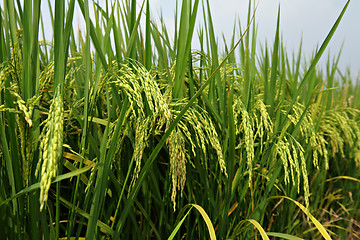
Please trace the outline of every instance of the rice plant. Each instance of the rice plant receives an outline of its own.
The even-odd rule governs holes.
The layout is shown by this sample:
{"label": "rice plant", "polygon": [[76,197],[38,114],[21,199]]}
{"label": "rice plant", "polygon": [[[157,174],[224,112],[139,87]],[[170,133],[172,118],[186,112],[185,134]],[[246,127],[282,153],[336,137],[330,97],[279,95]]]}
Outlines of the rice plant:
{"label": "rice plant", "polygon": [[[293,239],[358,239],[360,226],[359,186],[360,178],[360,127],[359,82],[337,68],[340,53],[333,59],[329,58],[325,69],[317,68],[318,63],[348,7],[348,0],[322,44],[309,59],[303,55],[301,43],[297,53],[288,54],[280,37],[280,7],[273,46],[258,43],[255,16],[258,2],[249,1],[247,23],[236,22],[231,42],[217,41],[211,16],[210,1],[182,0],[175,11],[175,31],[172,37],[162,18],[151,14],[149,0],[106,1],[103,5],[89,0],[49,1],[29,0],[25,2],[4,0],[0,8],[0,159],[0,222],[3,227],[1,239]],[[85,25],[84,29],[73,28],[75,7],[80,9]],[[44,21],[51,22],[53,34],[51,41],[45,41]],[[204,26],[197,26],[200,11],[204,17]],[[193,49],[194,40],[199,43],[200,49]],[[39,11],[46,5],[49,14]]]}

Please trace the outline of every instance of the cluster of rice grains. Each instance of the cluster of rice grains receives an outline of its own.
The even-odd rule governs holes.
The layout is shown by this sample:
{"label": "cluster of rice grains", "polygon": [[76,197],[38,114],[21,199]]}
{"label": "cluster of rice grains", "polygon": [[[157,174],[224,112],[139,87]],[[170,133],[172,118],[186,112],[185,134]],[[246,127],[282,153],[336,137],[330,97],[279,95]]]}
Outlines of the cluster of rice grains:
{"label": "cluster of rice grains", "polygon": [[35,95],[25,101],[22,96],[20,87],[22,79],[22,63],[21,55],[18,51],[18,44],[15,44],[14,48],[11,55],[11,61],[2,63],[0,66],[0,88],[1,90],[5,88],[5,83],[7,78],[10,77],[17,80],[17,81],[12,82],[10,87],[8,88],[12,97],[14,101],[14,107],[5,107],[5,105],[0,105],[0,111],[5,111],[17,114],[16,123],[18,127],[17,129],[20,140],[21,147],[20,151],[22,163],[22,171],[24,182],[27,187],[30,179],[31,165],[33,158],[33,153],[35,146],[33,143],[32,132],[31,128],[33,127],[33,116],[35,105],[39,102],[41,95],[37,96]]}
{"label": "cluster of rice grains", "polygon": [[42,124],[44,124],[40,137],[40,157],[35,174],[36,178],[40,172],[40,211],[42,211],[46,202],[48,198],[48,193],[51,183],[52,179],[57,175],[58,164],[60,157],[62,153],[63,137],[63,118],[64,120],[63,100],[60,91],[60,86],[58,86],[55,91],[54,96],[52,100],[48,117]]}
{"label": "cluster of rice grains", "polygon": [[236,135],[240,136],[239,144],[237,146],[237,150],[243,146],[245,148],[246,152],[247,165],[249,174],[249,185],[251,184],[253,171],[253,167],[255,155],[255,145],[254,147],[255,140],[258,136],[260,139],[260,152],[262,152],[264,143],[263,139],[266,134],[266,140],[269,140],[272,134],[272,130],[273,126],[272,122],[268,114],[265,104],[261,100],[257,100],[252,111],[248,112],[239,97],[234,102],[233,106],[235,126],[235,131]]}
{"label": "cluster of rice grains", "polygon": [[348,157],[345,155],[349,154],[349,157],[354,159],[357,166],[360,166],[360,129],[359,124],[356,120],[360,114],[359,110],[352,108],[344,108],[346,109],[329,110],[326,115],[321,122],[319,133],[324,136],[327,140],[331,150],[331,157],[335,158],[337,153],[343,158]]}
{"label": "cluster of rice grains", "polygon": [[176,200],[177,190],[181,190],[180,191],[182,197],[182,192],[185,185],[186,179],[186,157],[185,140],[180,130],[174,130],[168,139],[169,152],[170,156],[170,171],[172,184],[171,201],[173,202],[173,206],[174,212],[176,209]]}
{"label": "cluster of rice grains", "polygon": [[[208,172],[208,165],[209,157],[207,153],[211,151],[210,146],[216,153],[217,164],[219,164],[221,172],[227,177],[227,171],[225,162],[219,137],[213,124],[210,118],[205,110],[199,107],[190,107],[178,124],[176,129],[172,133],[167,140],[167,145],[169,149],[170,159],[170,172],[172,183],[171,200],[173,204],[174,212],[176,209],[176,201],[177,191],[180,191],[180,195],[181,197],[186,181],[186,163],[188,162],[192,165],[191,159],[201,159],[201,163]],[[173,115],[176,116],[179,112],[173,109]],[[190,148],[192,155],[188,153],[187,148]],[[202,154],[200,158],[195,158],[198,154]],[[184,104],[177,102],[175,106]]]}
{"label": "cluster of rice grains", "polygon": [[[158,134],[163,127],[168,128],[171,118],[171,114],[167,102],[158,85],[149,72],[141,65],[134,61],[127,64],[118,65],[116,61],[114,61],[105,76],[111,84],[115,84],[126,96],[129,100],[130,106],[126,114],[126,118],[129,122],[129,126],[135,131],[135,136],[134,149],[132,157],[132,161],[135,163],[135,167],[130,186],[133,187],[139,175],[144,151],[147,146],[150,133]],[[119,138],[116,151],[117,153],[121,151],[120,144],[124,136],[128,134],[126,129],[123,129],[123,133],[121,138]],[[110,140],[109,138],[108,145]]]}
{"label": "cluster of rice grains", "polygon": [[20,138],[21,147],[22,167],[22,171],[26,186],[28,186],[31,173],[31,168],[33,157],[33,152],[35,149],[35,145],[33,142],[33,137],[31,128],[33,127],[33,114],[35,105],[40,101],[41,95],[37,96],[35,95],[31,98],[29,98],[26,103],[17,92],[17,88],[12,88],[15,90],[11,92],[12,96],[16,99],[16,104],[18,111],[16,112],[18,116],[16,120],[17,121]]}
{"label": "cluster of rice grains", "polygon": [[[258,140],[260,144],[260,154],[262,153],[265,143],[275,139],[274,159],[280,159],[283,165],[285,177],[284,178],[285,184],[289,183],[289,176],[290,174],[293,185],[297,185],[297,190],[299,193],[300,187],[300,176],[302,175],[303,179],[305,203],[308,207],[310,194],[309,189],[309,185],[307,176],[306,163],[304,155],[304,149],[298,141],[289,134],[285,134],[285,131],[279,138],[273,138],[273,123],[268,113],[267,106],[259,99],[257,99],[252,110],[247,112],[244,105],[239,98],[235,100],[233,105],[236,133],[240,138],[237,148],[244,148],[246,153],[247,164],[249,176],[249,186],[252,181],[253,168],[255,156],[255,147],[254,143]],[[307,116],[301,127],[301,133],[307,137],[306,142],[309,138],[312,146],[315,145],[311,141],[315,141],[317,139],[314,135],[314,131],[312,131],[312,135],[308,132],[314,129],[310,116]],[[288,125],[291,123],[296,124],[299,120],[302,113],[303,109],[295,105],[294,108],[294,115],[287,115],[290,120]],[[317,167],[317,160],[314,160],[314,163]],[[321,146],[319,142],[315,143]],[[322,147],[319,151],[322,153]],[[264,137],[266,137],[265,142]],[[295,181],[295,176],[297,177]]]}
{"label": "cluster of rice grains", "polygon": [[[151,134],[161,134],[168,129],[172,119],[176,117],[179,113],[178,109],[186,105],[184,102],[178,101],[174,102],[171,98],[171,91],[165,89],[153,79],[151,73],[135,62],[131,62],[131,64],[118,66],[115,61],[111,67],[106,76],[109,82],[117,85],[122,92],[125,93],[130,103],[130,107],[127,113],[127,118],[131,127],[135,131],[134,152],[133,150],[132,160],[135,164],[134,173],[129,187],[133,187],[140,173],[143,154],[148,144],[148,140]],[[222,173],[227,174],[220,141],[215,128],[205,110],[198,108],[190,108],[173,131],[167,140],[166,143],[169,150],[170,174],[172,184],[171,197],[174,209],[176,209],[176,198],[178,190],[182,196],[186,180],[186,163],[190,161],[190,156],[187,148],[191,149],[192,156],[196,156],[196,150],[197,146],[204,157],[202,164],[207,165],[206,161],[208,148],[210,145],[216,154]],[[127,134],[125,130],[123,136]],[[122,141],[123,137],[118,140]]]}

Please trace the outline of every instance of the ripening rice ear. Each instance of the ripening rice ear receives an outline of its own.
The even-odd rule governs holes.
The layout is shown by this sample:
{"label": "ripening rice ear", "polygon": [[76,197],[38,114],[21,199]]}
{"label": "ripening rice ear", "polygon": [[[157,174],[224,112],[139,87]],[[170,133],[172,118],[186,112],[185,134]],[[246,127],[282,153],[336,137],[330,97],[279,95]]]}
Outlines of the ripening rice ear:
{"label": "ripening rice ear", "polygon": [[63,126],[64,116],[63,101],[62,97],[60,93],[60,84],[55,90],[53,99],[51,103],[49,114],[47,119],[45,125],[42,130],[40,144],[40,157],[35,174],[37,176],[41,167],[40,178],[40,211],[42,211],[46,202],[48,198],[48,191],[49,191],[52,179],[57,176],[58,165],[62,153],[63,137]]}

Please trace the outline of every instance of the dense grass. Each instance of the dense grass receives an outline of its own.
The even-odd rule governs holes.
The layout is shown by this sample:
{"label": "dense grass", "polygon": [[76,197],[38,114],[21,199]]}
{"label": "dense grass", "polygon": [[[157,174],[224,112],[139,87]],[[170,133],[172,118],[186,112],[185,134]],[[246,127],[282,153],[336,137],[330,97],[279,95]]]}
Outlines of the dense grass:
{"label": "dense grass", "polygon": [[[0,13],[0,111],[1,157],[0,220],[3,239],[271,239],[359,239],[360,125],[360,97],[359,80],[350,79],[350,74],[337,70],[340,54],[333,59],[329,58],[325,69],[318,69],[317,65],[348,6],[347,2],[326,38],[310,59],[302,54],[302,48],[289,56],[279,34],[280,8],[273,45],[259,45],[257,40],[254,2],[250,1],[247,22],[235,24],[232,41],[219,43],[213,29],[209,1],[183,0],[175,14],[175,36],[170,36],[162,19],[157,21],[151,14],[148,0],[138,6],[135,0],[106,2],[104,7],[87,0],[56,1],[52,6],[49,1],[29,0],[23,2],[4,0]],[[52,42],[41,41],[45,32],[40,4],[48,4],[54,33]],[[82,30],[72,29],[75,5],[80,7],[87,27]],[[204,15],[204,26],[195,31],[199,11]],[[191,44],[198,40],[200,49],[194,50]],[[94,8],[95,18],[90,18],[89,8]]]}

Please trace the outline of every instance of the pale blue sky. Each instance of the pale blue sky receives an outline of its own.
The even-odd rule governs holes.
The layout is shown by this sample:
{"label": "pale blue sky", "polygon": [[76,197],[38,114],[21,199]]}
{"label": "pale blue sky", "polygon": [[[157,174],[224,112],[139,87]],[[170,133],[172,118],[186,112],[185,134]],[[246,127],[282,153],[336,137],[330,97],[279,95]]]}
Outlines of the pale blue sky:
{"label": "pale blue sky", "polygon": [[[263,44],[266,40],[269,45],[272,44],[275,33],[278,8],[279,4],[281,8],[281,15],[280,26],[282,37],[289,54],[293,51],[298,49],[301,37],[303,37],[303,55],[309,58],[316,45],[320,45],[325,38],[341,11],[347,0],[260,0],[259,6],[256,15],[256,22],[258,25],[258,41]],[[340,71],[344,72],[347,67],[351,67],[352,76],[358,75],[360,71],[360,13],[360,0],[351,0],[348,8],[328,48],[333,56],[338,53],[343,42],[344,44],[339,64]],[[222,34],[229,38],[232,34],[234,22],[239,17],[244,27],[246,22],[248,6],[248,0],[210,0],[215,31],[221,46],[222,40]],[[150,0],[152,15],[157,21],[160,11],[161,11],[170,32],[173,31],[175,6],[175,0]],[[82,17],[79,11],[75,16],[74,27],[83,26],[81,22]],[[48,15],[47,2],[42,0],[42,12]],[[200,6],[198,20],[202,20],[202,9]],[[324,65],[325,60],[328,52],[321,59],[320,64]],[[99,0],[103,4],[106,0]],[[0,4],[3,5],[3,0],[0,0]],[[140,4],[143,0],[137,0]],[[48,20],[45,24],[51,24]],[[52,29],[49,25],[46,29]],[[196,41],[193,46],[196,47]]]}
{"label": "pale blue sky", "polygon": [[[289,54],[294,50],[296,51],[299,47],[301,36],[303,39],[303,55],[309,58],[316,46],[321,44],[327,35],[340,13],[347,0],[260,0],[259,6],[256,15],[256,21],[258,24],[258,41],[264,44],[266,39],[269,45],[272,43],[275,35],[278,7],[280,3],[280,26],[281,32],[284,42]],[[360,0],[352,0],[343,18],[328,47],[330,51],[331,56],[335,56],[340,50],[342,43],[344,42],[343,48],[339,63],[339,67],[342,72],[349,66],[354,77],[359,74],[360,68]],[[210,0],[215,30],[217,34],[220,44],[222,40],[222,33],[229,38],[232,34],[234,21],[238,17],[244,25],[246,22],[248,6],[248,0]],[[163,0],[150,0],[154,14],[158,14],[160,7],[166,21],[172,26],[175,1]],[[320,64],[323,65],[327,56],[328,50],[321,60]]]}

